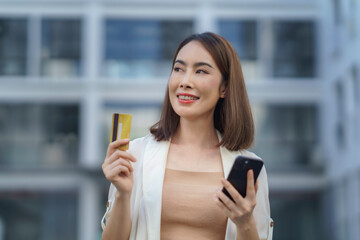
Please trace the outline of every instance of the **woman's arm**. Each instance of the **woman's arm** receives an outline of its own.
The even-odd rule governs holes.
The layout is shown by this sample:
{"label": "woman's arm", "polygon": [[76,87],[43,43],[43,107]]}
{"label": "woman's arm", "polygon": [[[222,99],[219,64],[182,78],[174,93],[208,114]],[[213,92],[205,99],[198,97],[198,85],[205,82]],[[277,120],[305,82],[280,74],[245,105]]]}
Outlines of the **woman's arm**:
{"label": "woman's arm", "polygon": [[103,232],[102,236],[102,240],[128,240],[130,236],[131,229],[130,206],[130,194],[120,194],[117,190],[116,192],[115,199],[111,214],[107,221],[106,226]]}
{"label": "woman's arm", "polygon": [[133,174],[134,170],[130,162],[136,162],[136,160],[130,153],[117,149],[121,146],[126,144],[130,141],[121,139],[109,144],[105,160],[102,166],[103,171],[106,178],[108,180],[112,183],[116,190],[112,208],[110,206],[111,213],[106,223],[102,236],[102,240],[116,240],[129,239],[131,230],[130,199],[134,180]]}

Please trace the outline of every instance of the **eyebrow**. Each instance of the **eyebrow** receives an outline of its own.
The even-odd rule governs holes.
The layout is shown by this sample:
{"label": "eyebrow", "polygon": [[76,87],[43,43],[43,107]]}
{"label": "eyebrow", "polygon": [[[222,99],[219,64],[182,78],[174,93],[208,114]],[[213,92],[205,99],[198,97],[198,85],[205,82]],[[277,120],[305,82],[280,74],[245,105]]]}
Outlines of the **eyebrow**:
{"label": "eyebrow", "polygon": [[[198,62],[193,65],[193,66],[197,67],[205,65],[206,66],[210,67],[211,68],[215,68],[208,63],[204,62]],[[183,60],[176,60],[175,63],[179,63],[185,66],[187,66],[187,62],[186,64]]]}

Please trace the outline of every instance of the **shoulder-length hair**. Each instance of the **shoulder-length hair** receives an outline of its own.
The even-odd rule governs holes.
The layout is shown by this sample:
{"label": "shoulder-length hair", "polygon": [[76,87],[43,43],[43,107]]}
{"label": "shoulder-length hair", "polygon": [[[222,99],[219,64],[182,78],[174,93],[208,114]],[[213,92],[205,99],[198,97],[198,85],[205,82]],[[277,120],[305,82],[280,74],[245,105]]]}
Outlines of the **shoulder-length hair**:
{"label": "shoulder-length hair", "polygon": [[[254,138],[254,124],[243,75],[240,61],[236,52],[232,45],[224,38],[216,34],[209,32],[204,33],[192,35],[183,40],[179,45],[174,55],[172,62],[172,68],[179,52],[186,44],[192,41],[198,41],[204,46],[213,58],[222,75],[222,84],[225,84],[225,97],[218,100],[214,113],[214,127],[222,134],[222,138],[218,146],[223,146],[232,151],[246,149],[252,145]],[[176,130],[179,124],[180,118],[172,108],[169,97],[169,91],[167,87],[162,109],[162,113],[159,121],[149,129],[157,141],[169,140]]]}

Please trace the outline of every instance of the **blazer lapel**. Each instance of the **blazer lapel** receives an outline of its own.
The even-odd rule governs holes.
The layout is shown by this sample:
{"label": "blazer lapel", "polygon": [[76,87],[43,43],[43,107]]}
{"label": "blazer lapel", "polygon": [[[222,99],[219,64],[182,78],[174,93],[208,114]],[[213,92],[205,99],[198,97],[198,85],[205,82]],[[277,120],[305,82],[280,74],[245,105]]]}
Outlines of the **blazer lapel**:
{"label": "blazer lapel", "polygon": [[[240,155],[238,151],[229,151],[226,147],[220,146],[220,151],[222,162],[224,174],[225,179],[227,178],[235,160],[236,156]],[[217,133],[219,141],[220,142],[222,138],[221,134],[217,130]]]}
{"label": "blazer lapel", "polygon": [[239,152],[235,151],[230,151],[224,147],[223,148],[221,145],[220,150],[222,161],[223,168],[225,179],[228,176],[232,167],[236,157],[239,155]]}
{"label": "blazer lapel", "polygon": [[148,239],[160,239],[161,210],[163,184],[166,162],[167,157],[170,144],[170,141],[164,141],[158,142],[154,139],[152,139],[147,146],[145,150],[144,156],[143,171],[143,194],[145,207],[146,221],[147,225]]}
{"label": "blazer lapel", "polygon": [[[220,150],[221,156],[224,174],[225,179],[227,178],[229,174],[235,160],[235,158],[241,153],[238,151],[230,151],[226,148],[222,146],[221,145]],[[228,218],[226,231],[225,240],[231,240],[236,239],[236,227],[234,223]],[[217,132],[219,140],[220,142],[221,140],[221,133]]]}

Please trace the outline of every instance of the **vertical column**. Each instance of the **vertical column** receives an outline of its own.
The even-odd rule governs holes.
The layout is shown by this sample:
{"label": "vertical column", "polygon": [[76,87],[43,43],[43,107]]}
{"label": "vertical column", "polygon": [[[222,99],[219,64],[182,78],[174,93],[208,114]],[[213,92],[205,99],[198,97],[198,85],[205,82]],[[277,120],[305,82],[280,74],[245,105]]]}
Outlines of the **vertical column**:
{"label": "vertical column", "polygon": [[94,1],[89,4],[88,10],[85,16],[84,22],[83,35],[83,49],[84,71],[87,81],[96,82],[97,78],[100,76],[101,52],[103,33],[101,30],[102,28],[101,6]]}
{"label": "vertical column", "polygon": [[41,66],[41,20],[40,16],[36,15],[31,15],[28,19],[28,28],[27,39],[28,37],[27,46],[27,75],[32,77],[32,79],[36,79],[33,77],[39,77],[39,76],[41,72],[40,70]]}
{"label": "vertical column", "polygon": [[5,238],[5,224],[1,217],[0,218],[0,240],[4,240]]}
{"label": "vertical column", "polygon": [[91,86],[85,86],[85,92],[81,103],[80,120],[80,165],[84,168],[91,169],[95,169],[100,167],[103,157],[100,153],[101,145],[100,132],[101,124],[100,120],[101,112],[101,102],[98,95],[99,95],[91,84],[88,84]]}
{"label": "vertical column", "polygon": [[198,12],[197,10],[198,15],[196,16],[195,25],[195,32],[201,33],[206,31],[217,32],[218,32],[217,29],[216,18],[214,15],[214,8],[213,3],[204,1],[200,3],[199,10]]}
{"label": "vertical column", "polygon": [[348,219],[347,220],[348,226],[347,231],[348,229],[348,239],[360,239],[359,230],[359,223],[360,225],[359,219],[360,209],[359,205],[360,199],[359,183],[358,181],[359,179],[357,175],[357,171],[354,171],[348,178],[348,179],[346,187],[347,213],[346,215]]}
{"label": "vertical column", "polygon": [[100,211],[100,202],[101,194],[95,181],[89,178],[85,179],[81,182],[81,186],[79,190],[79,208],[78,221],[79,225],[78,232],[78,240],[95,240],[99,239],[98,236],[100,228],[100,222],[101,218]]}
{"label": "vertical column", "polygon": [[100,120],[101,114],[101,100],[99,97],[98,86],[97,88],[98,83],[100,63],[99,59],[101,31],[100,30],[100,18],[99,7],[94,1],[89,5],[89,9],[84,20],[83,42],[84,44],[83,49],[84,71],[84,92],[81,107],[80,148],[80,164],[86,168],[98,168],[101,163],[102,156],[100,156],[101,143],[100,134],[101,124]]}
{"label": "vertical column", "polygon": [[356,214],[354,224],[356,233],[355,234],[356,239],[360,239],[360,228],[357,226],[360,226],[360,208],[359,204],[360,200],[360,171],[357,171],[355,184],[354,188],[355,186],[357,190],[356,194],[357,194],[354,200],[356,206],[354,210],[354,211]]}
{"label": "vertical column", "polygon": [[[83,27],[83,64],[84,75],[83,82],[84,90],[82,98],[81,107],[80,136],[80,163],[82,168],[94,170],[100,168],[103,157],[100,153],[101,145],[100,133],[101,125],[100,116],[101,118],[101,100],[98,88],[98,83],[100,64],[100,50],[101,46],[100,41],[102,37],[100,29],[101,20],[100,7],[97,1],[90,1],[88,8],[84,10],[85,15]],[[83,176],[80,184],[79,199],[78,240],[93,240],[98,239],[98,235],[100,227],[100,216],[99,211],[100,191],[95,179]]]}
{"label": "vertical column", "polygon": [[258,39],[257,46],[259,50],[258,52],[259,60],[258,58],[259,64],[259,71],[258,78],[262,79],[265,78],[270,78],[272,77],[273,55],[274,44],[273,39],[273,31],[272,22],[267,18],[260,18],[258,22],[259,25],[258,30]]}
{"label": "vertical column", "polygon": [[[355,110],[356,118],[355,116],[356,121],[355,123],[356,127],[355,130],[356,134],[355,138],[356,138],[354,145],[359,147],[360,143],[360,76],[359,72],[360,66],[357,64],[360,63],[360,59],[355,65],[353,71],[353,83],[354,87],[353,92],[354,90],[355,104]],[[356,147],[355,151],[355,155],[358,156],[360,156],[360,148]],[[360,52],[360,43],[359,45],[359,51],[356,52]],[[359,26],[360,28],[360,23]]]}
{"label": "vertical column", "polygon": [[335,73],[335,67],[333,67],[334,39],[334,32],[332,20],[331,2],[324,0],[320,0],[316,2],[318,7],[319,15],[316,23],[317,31],[316,35],[317,39],[316,42],[317,54],[316,62],[317,66],[316,74],[322,82],[322,91],[323,89],[322,100],[319,106],[320,106],[320,140],[322,144],[325,162],[324,162],[326,174],[328,175],[330,180],[334,179],[337,167],[337,156],[339,149],[336,139],[335,133],[336,131],[336,108],[334,108],[337,103],[334,79]]}
{"label": "vertical column", "polygon": [[346,146],[345,150],[347,151],[348,163],[348,169],[351,170],[355,168],[359,168],[360,166],[356,154],[358,146],[355,143],[355,138],[356,134],[354,130],[356,127],[356,118],[355,105],[354,86],[351,72],[347,72],[343,79],[344,87],[344,99],[345,111],[344,109],[345,117],[344,115],[345,123],[344,125],[345,129],[345,138]]}

